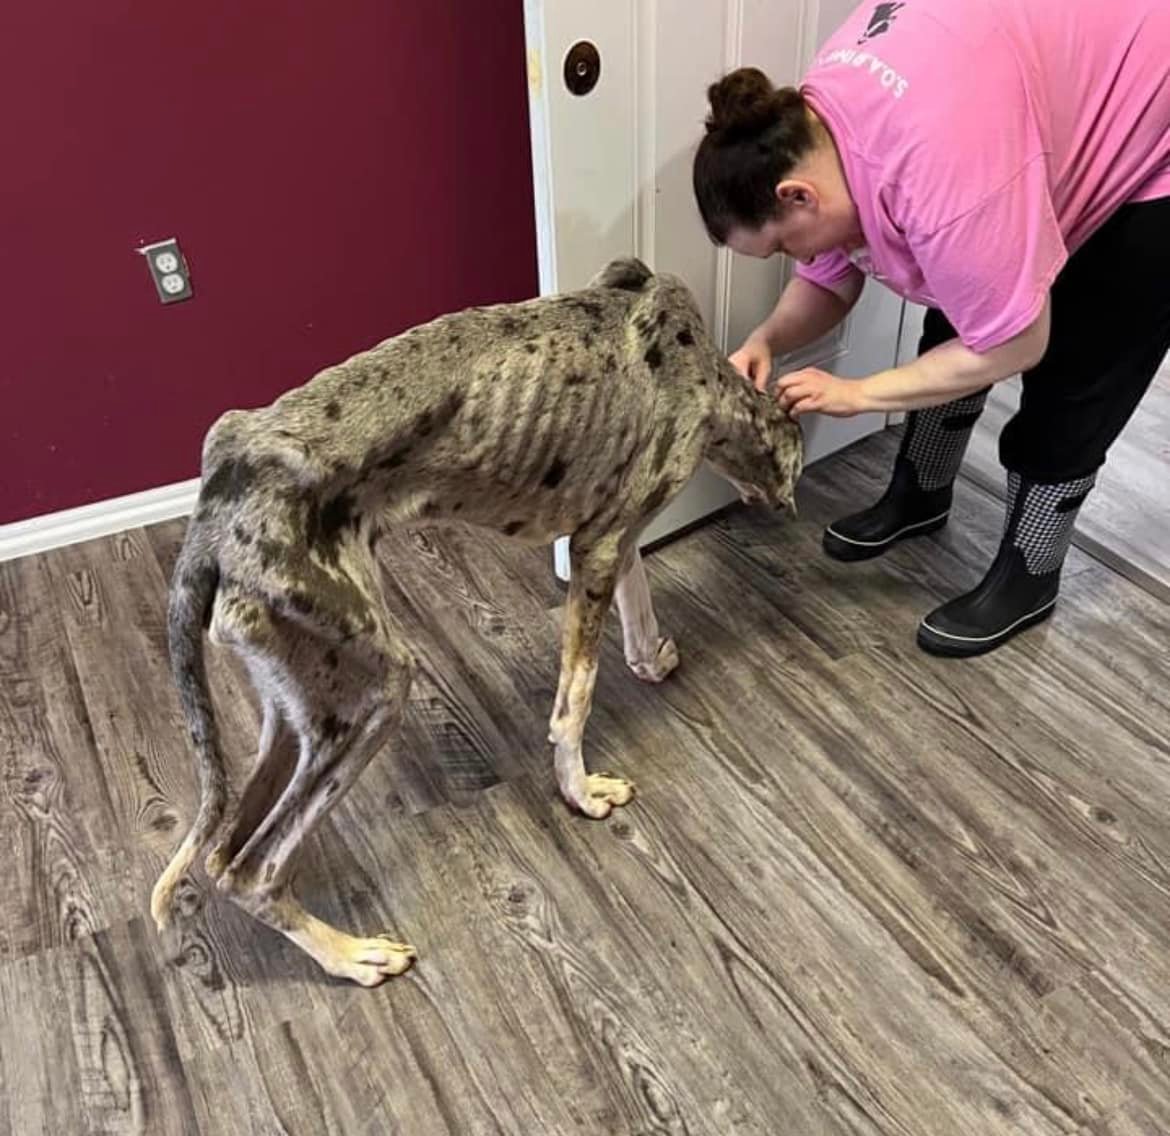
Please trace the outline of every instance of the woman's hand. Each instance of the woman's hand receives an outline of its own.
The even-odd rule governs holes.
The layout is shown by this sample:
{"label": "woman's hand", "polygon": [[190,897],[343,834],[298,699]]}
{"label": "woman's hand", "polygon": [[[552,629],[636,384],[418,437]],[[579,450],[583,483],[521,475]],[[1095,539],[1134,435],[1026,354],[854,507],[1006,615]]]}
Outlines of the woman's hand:
{"label": "woman's hand", "polygon": [[782,376],[777,382],[777,400],[793,419],[808,412],[817,412],[836,417],[848,417],[858,414],[864,409],[858,382],[842,379],[816,368],[807,368]]}
{"label": "woman's hand", "polygon": [[760,392],[764,391],[770,378],[772,365],[772,350],[766,338],[757,331],[750,336],[740,349],[729,357],[730,363]]}

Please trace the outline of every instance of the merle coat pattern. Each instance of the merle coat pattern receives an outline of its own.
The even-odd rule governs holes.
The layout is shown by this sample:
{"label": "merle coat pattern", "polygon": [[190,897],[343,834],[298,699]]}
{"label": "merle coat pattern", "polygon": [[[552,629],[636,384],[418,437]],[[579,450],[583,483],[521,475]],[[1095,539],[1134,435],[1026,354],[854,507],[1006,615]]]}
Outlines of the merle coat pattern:
{"label": "merle coat pattern", "polygon": [[[382,936],[355,938],[321,921],[302,908],[290,886],[302,844],[378,750],[392,740],[406,705],[413,663],[383,600],[374,545],[393,525],[470,523],[535,544],[570,535],[572,576],[566,609],[559,686],[549,723],[559,790],[571,807],[595,819],[630,801],[634,787],[621,776],[587,772],[580,745],[592,698],[603,619],[616,600],[628,664],[641,680],[661,682],[679,662],[675,644],[659,634],[637,545],[639,533],[708,459],[747,499],[789,505],[803,455],[799,430],[770,399],[753,391],[713,346],[686,285],[632,260],[614,261],[580,292],[452,314],[408,331],[315,376],[264,409],[224,413],[204,439],[202,488],[173,577],[168,625],[172,667],[200,769],[202,798],[195,822],[153,890],[152,911],[161,931],[172,923],[178,886],[203,848],[216,838],[205,865],[222,892],[306,950],[327,972],[372,986],[410,966],[414,950]],[[203,629],[241,655],[263,704],[263,722],[255,766],[226,825],[226,784],[203,662]]]}

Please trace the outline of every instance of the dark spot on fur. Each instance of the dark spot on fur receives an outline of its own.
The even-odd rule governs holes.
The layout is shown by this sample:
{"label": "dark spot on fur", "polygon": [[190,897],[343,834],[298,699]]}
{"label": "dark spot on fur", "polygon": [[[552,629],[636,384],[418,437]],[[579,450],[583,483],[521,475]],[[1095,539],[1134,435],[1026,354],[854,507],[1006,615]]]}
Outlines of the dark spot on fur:
{"label": "dark spot on fur", "polygon": [[583,336],[583,344],[586,349],[591,349],[593,342],[593,335],[587,331]]}
{"label": "dark spot on fur", "polygon": [[294,610],[302,614],[310,614],[314,608],[313,599],[306,593],[298,591],[291,591],[288,596],[289,602]]}
{"label": "dark spot on fur", "polygon": [[659,343],[656,341],[649,346],[644,355],[644,359],[651,370],[656,370],[661,366],[663,357]]}
{"label": "dark spot on fur", "polygon": [[429,499],[421,506],[420,515],[423,517],[433,517],[439,514],[440,510],[440,505],[435,499]]}
{"label": "dark spot on fur", "polygon": [[266,570],[271,568],[275,564],[285,564],[290,559],[291,551],[287,546],[279,542],[266,538],[261,538],[257,543],[257,547],[260,554],[262,568]]}
{"label": "dark spot on fur", "polygon": [[155,817],[150,823],[152,828],[156,831],[161,832],[171,832],[176,826],[177,822],[177,818],[173,813],[167,812],[162,812]]}
{"label": "dark spot on fur", "polygon": [[667,423],[657,441],[653,461],[654,472],[661,472],[665,466],[676,441],[676,432],[673,423]]}
{"label": "dark spot on fur", "polygon": [[604,599],[605,595],[604,591],[586,587],[586,595],[589,600],[595,603],[599,602]]}
{"label": "dark spot on fur", "polygon": [[253,539],[249,533],[240,525],[236,525],[233,530],[235,537],[239,543],[246,547],[252,545]]}
{"label": "dark spot on fur", "polygon": [[218,567],[214,564],[204,564],[183,575],[182,582],[183,589],[202,599],[204,605],[199,614],[202,625],[206,630],[210,624],[216,589],[221,581]]}
{"label": "dark spot on fur", "polygon": [[656,487],[647,499],[645,505],[645,510],[647,514],[653,513],[664,504],[672,492],[673,486],[669,479],[665,479]]}
{"label": "dark spot on fur", "polygon": [[464,506],[462,501],[456,501],[452,506],[452,511],[456,513],[462,510]]}
{"label": "dark spot on fur", "polygon": [[573,306],[583,313],[591,318],[595,325],[600,321],[603,311],[600,305],[595,301],[584,298],[575,298],[572,302]]}
{"label": "dark spot on fur", "polygon": [[338,555],[338,546],[345,530],[356,527],[358,523],[358,516],[355,510],[356,501],[349,492],[343,492],[336,495],[324,504],[317,515],[310,513],[308,540],[322,555],[326,560],[335,563]]}
{"label": "dark spot on fur", "polygon": [[511,316],[504,316],[500,322],[500,327],[504,334],[509,335],[515,334],[519,328],[518,320]]}
{"label": "dark spot on fur", "polygon": [[376,468],[381,469],[393,469],[402,465],[406,459],[407,449],[403,448],[393,452],[389,455],[378,462]]}
{"label": "dark spot on fur", "polygon": [[534,354],[537,350],[537,345],[530,341],[525,344],[525,350],[530,354]]}
{"label": "dark spot on fur", "polygon": [[478,433],[482,430],[484,422],[484,416],[481,411],[477,411],[470,416],[469,424],[473,432]]}
{"label": "dark spot on fur", "polygon": [[676,338],[677,342],[683,346],[692,346],[694,343],[694,336],[689,328],[683,328],[677,333]]}
{"label": "dark spot on fur", "polygon": [[611,353],[606,356],[605,363],[606,370],[613,371],[616,367],[616,357]]}
{"label": "dark spot on fur", "polygon": [[507,535],[514,535],[520,531],[524,526],[524,521],[519,520],[509,522],[503,526],[503,532]]}
{"label": "dark spot on fur", "polygon": [[658,314],[656,322],[659,327],[662,327],[666,324],[668,316],[666,311],[662,309]]}
{"label": "dark spot on fur", "polygon": [[321,733],[324,740],[329,741],[335,741],[351,729],[351,724],[331,713],[321,723]]}
{"label": "dark spot on fur", "polygon": [[325,656],[326,665],[335,670],[339,664],[339,658],[336,650],[331,648],[327,652]]}
{"label": "dark spot on fur", "polygon": [[326,406],[325,411],[326,416],[332,420],[340,419],[341,411],[340,405],[335,400],[331,400]]}
{"label": "dark spot on fur", "polygon": [[566,386],[576,386],[584,383],[588,380],[585,375],[578,371],[572,371],[567,375],[565,380]]}
{"label": "dark spot on fur", "polygon": [[200,496],[203,502],[224,501],[235,501],[244,495],[255,479],[258,471],[257,467],[245,458],[228,459],[219,464],[204,481]]}
{"label": "dark spot on fur", "polygon": [[555,458],[542,479],[542,484],[548,488],[554,488],[562,481],[567,469],[566,464],[559,458]]}

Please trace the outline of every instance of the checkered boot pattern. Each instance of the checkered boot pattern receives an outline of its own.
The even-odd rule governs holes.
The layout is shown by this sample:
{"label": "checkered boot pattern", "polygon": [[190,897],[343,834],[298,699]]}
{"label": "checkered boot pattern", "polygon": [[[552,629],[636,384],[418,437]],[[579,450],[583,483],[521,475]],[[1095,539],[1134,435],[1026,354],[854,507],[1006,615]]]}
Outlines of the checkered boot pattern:
{"label": "checkered boot pattern", "polygon": [[900,454],[915,471],[919,489],[929,492],[950,485],[956,478],[974,426],[983,409],[988,393],[983,391],[940,406],[910,412]]}
{"label": "checkered boot pattern", "polygon": [[1019,474],[1009,472],[1007,508],[1004,537],[1022,553],[1028,573],[1036,577],[1057,571],[1062,565],[1072,539],[1076,517],[1083,502],[1095,484],[1096,474],[1056,484],[1039,484],[1023,481]]}

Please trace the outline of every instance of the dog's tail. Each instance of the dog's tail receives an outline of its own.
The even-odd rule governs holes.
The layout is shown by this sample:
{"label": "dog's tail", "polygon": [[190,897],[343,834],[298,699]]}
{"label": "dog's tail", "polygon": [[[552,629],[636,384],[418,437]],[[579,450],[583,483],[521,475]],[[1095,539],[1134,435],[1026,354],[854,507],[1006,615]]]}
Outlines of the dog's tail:
{"label": "dog's tail", "polygon": [[225,810],[226,780],[203,657],[203,630],[208,624],[219,581],[218,561],[213,550],[207,548],[200,532],[189,531],[173,575],[168,614],[168,635],[171,664],[186,724],[196,753],[200,780],[201,800],[193,825],[154,887],[151,899],[151,912],[160,932],[171,922],[177,887],[221,822]]}

